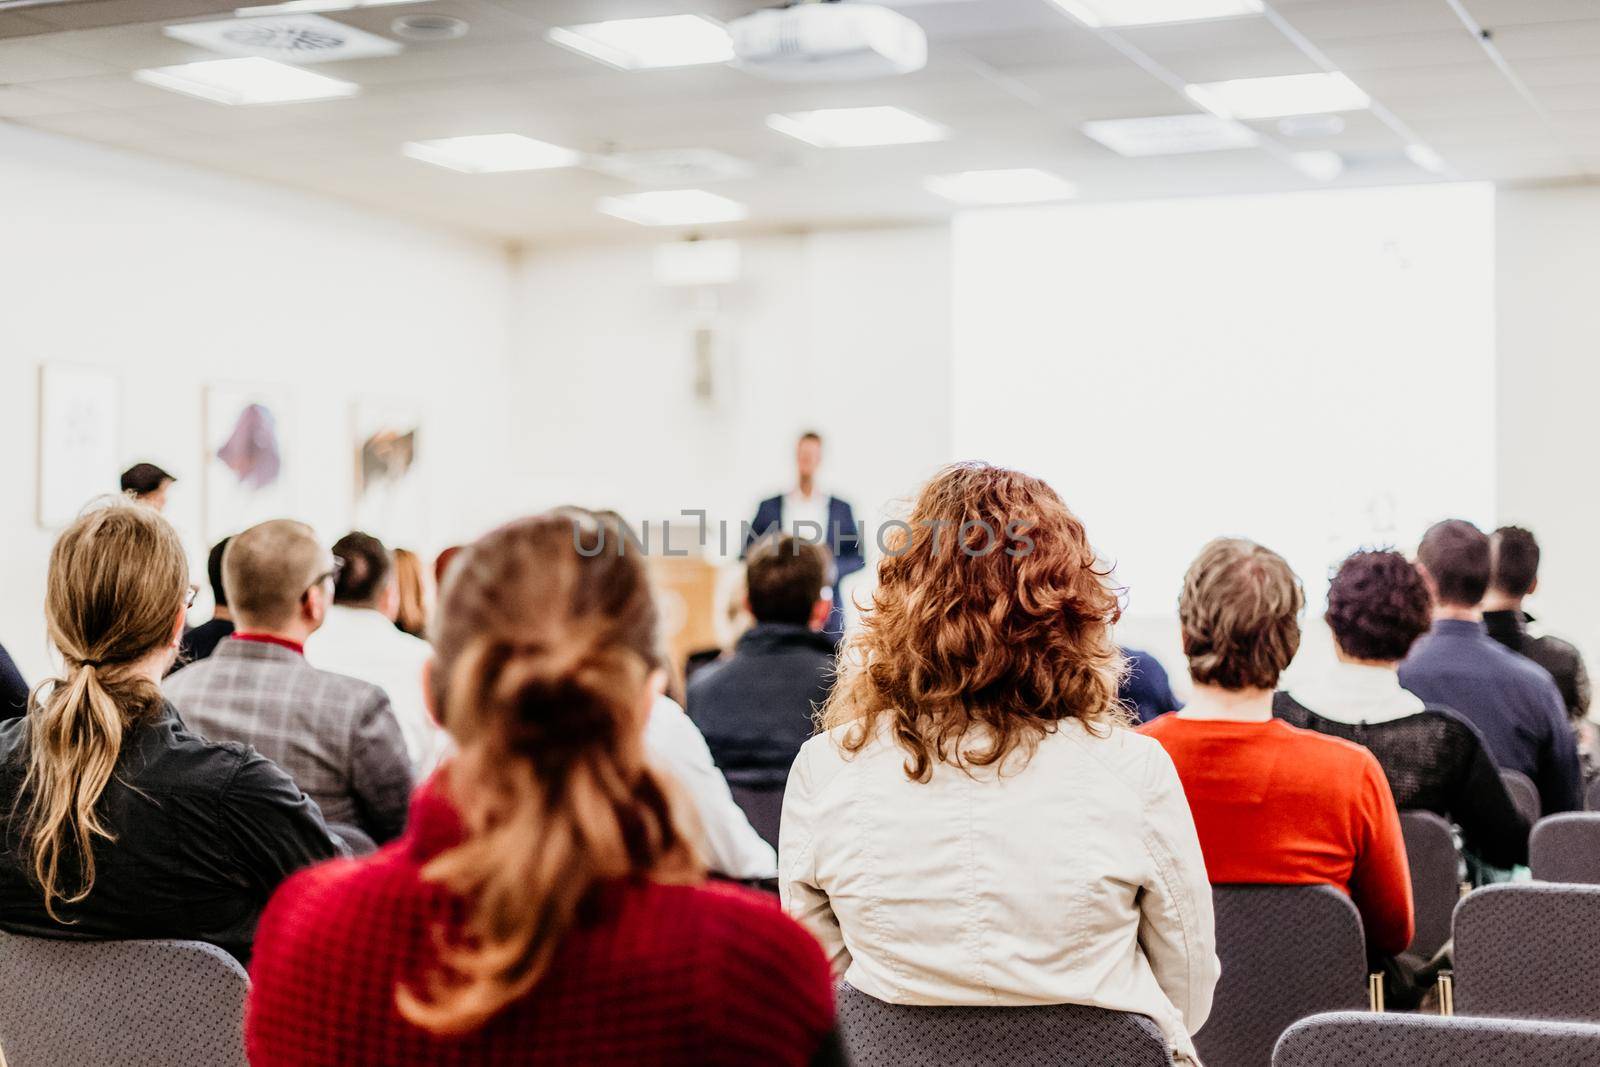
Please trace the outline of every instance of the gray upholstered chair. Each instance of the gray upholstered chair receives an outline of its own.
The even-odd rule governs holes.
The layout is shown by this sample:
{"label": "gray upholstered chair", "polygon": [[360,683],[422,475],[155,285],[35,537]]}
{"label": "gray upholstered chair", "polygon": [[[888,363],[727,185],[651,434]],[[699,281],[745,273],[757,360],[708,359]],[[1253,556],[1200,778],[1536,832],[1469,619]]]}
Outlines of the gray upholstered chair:
{"label": "gray upholstered chair", "polygon": [[1476,890],[1459,902],[1454,916],[1453,993],[1455,1011],[1463,1015],[1600,1022],[1600,886],[1534,883],[1495,885]]}
{"label": "gray upholstered chair", "polygon": [[0,1044],[9,1067],[81,1067],[92,1064],[116,1064],[120,1067],[169,1067],[192,1064],[210,1067],[243,1067],[246,1063],[243,1036],[244,1004],[249,985],[244,968],[226,952],[206,943],[179,941],[74,941],[34,938],[0,933]]}
{"label": "gray upholstered chair", "polygon": [[1598,777],[1590,783],[1586,792],[1585,805],[1586,809],[1590,811],[1600,811],[1600,777]]}
{"label": "gray upholstered chair", "polygon": [[1545,817],[1534,826],[1530,842],[1530,866],[1534,880],[1544,882],[1600,884],[1600,812],[1568,812]]}
{"label": "gray upholstered chair", "polygon": [[1295,1021],[1317,1013],[1361,1008],[1369,1005],[1365,942],[1359,914],[1347,895],[1328,885],[1296,886],[1227,885],[1214,887],[1217,944],[1222,970],[1209,1019],[1194,1038],[1202,1062],[1221,1067],[1268,1067],[1278,1037]]}
{"label": "gray upholstered chair", "polygon": [[1273,1056],[1273,1067],[1369,1067],[1380,1064],[1408,1067],[1460,1067],[1477,1063],[1508,1067],[1600,1067],[1600,1026],[1576,1023],[1395,1014],[1335,1013],[1302,1020],[1284,1033]]}
{"label": "gray upholstered chair", "polygon": [[1531,827],[1538,821],[1542,812],[1542,803],[1537,787],[1531,778],[1519,771],[1506,769],[1500,772],[1506,788],[1519,812],[1523,814]]}
{"label": "gray upholstered chair", "polygon": [[1165,1038],[1154,1022],[1145,1016],[1080,1005],[1052,1005],[1001,1007],[928,1007],[888,1004],[842,983],[837,987],[838,1021],[851,1062],[860,1067],[986,1067],[1003,1064],[1007,1067],[1171,1067],[1174,1061]]}
{"label": "gray upholstered chair", "polygon": [[1409,864],[1415,910],[1415,934],[1407,954],[1427,962],[1449,941],[1454,908],[1461,897],[1461,858],[1450,823],[1431,811],[1404,811],[1400,818]]}

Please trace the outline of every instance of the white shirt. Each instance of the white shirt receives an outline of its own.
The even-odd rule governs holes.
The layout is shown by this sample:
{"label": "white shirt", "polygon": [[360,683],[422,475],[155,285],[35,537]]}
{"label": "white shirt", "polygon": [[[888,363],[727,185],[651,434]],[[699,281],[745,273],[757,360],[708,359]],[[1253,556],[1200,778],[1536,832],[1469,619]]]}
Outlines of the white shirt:
{"label": "white shirt", "polygon": [[[804,496],[797,487],[783,495],[781,521],[783,531],[792,535],[830,545],[831,532],[828,528],[830,495],[816,488],[810,496]],[[796,530],[799,522],[811,524],[800,530]]]}
{"label": "white shirt", "polygon": [[307,641],[306,657],[314,667],[366,681],[385,689],[399,725],[417,781],[429,775],[450,747],[447,736],[426,709],[422,690],[424,666],[432,656],[431,645],[402,631],[377,610],[335,605],[330,608],[323,624]]}
{"label": "white shirt", "polygon": [[1172,761],[1157,741],[1121,728],[1087,729],[1073,720],[1042,740],[1027,763],[1013,757],[1002,776],[990,768],[960,769],[938,762],[928,783],[911,782],[903,771],[906,754],[884,730],[859,753],[843,754],[834,739],[844,727],[806,742],[791,772],[784,800],[780,846],[780,887],[784,908],[816,934],[842,977],[858,990],[888,1002],[923,1005],[1010,1005],[1074,1003],[1147,1014],[1161,1026],[1176,1052],[1193,1058],[1191,1035],[1207,1019],[1218,974],[1211,889],[1191,815]]}
{"label": "white shirt", "polygon": [[1289,693],[1294,699],[1319,716],[1349,725],[1386,723],[1425,711],[1425,702],[1402,687],[1396,669],[1340,661],[1317,677],[1295,685]]}
{"label": "white shirt", "polygon": [[730,878],[746,880],[775,878],[778,870],[775,850],[758,834],[736,802],[701,733],[677,702],[663,695],[652,704],[643,739],[652,761],[681,785],[700,822],[702,859],[711,870]]}

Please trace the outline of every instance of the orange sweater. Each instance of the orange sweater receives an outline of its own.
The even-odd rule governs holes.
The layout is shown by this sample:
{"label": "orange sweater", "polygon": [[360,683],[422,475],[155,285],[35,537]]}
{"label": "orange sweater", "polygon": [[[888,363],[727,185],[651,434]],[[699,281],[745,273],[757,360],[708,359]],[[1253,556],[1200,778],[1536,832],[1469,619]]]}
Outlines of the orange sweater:
{"label": "orange sweater", "polygon": [[1173,759],[1192,811],[1212,884],[1331,884],[1349,893],[1361,914],[1369,947],[1391,955],[1405,950],[1413,935],[1413,906],[1407,859],[1395,803],[1381,766],[1367,749],[1343,740],[1295,728],[1279,720],[1251,723],[1186,719],[1173,712],[1145,725],[1140,730],[1158,740]]}

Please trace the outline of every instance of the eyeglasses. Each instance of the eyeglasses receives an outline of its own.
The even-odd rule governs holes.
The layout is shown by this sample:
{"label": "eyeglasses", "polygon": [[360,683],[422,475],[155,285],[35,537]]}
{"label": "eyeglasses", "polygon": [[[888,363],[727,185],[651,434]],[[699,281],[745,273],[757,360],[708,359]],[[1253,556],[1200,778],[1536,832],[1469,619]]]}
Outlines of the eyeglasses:
{"label": "eyeglasses", "polygon": [[193,607],[201,588],[197,584],[191,583],[188,587],[185,594],[183,606],[185,611]]}
{"label": "eyeglasses", "polygon": [[324,583],[330,581],[337,582],[338,577],[344,569],[346,562],[342,557],[333,556],[331,569],[318,575],[306,588],[302,596],[312,589],[320,587]]}

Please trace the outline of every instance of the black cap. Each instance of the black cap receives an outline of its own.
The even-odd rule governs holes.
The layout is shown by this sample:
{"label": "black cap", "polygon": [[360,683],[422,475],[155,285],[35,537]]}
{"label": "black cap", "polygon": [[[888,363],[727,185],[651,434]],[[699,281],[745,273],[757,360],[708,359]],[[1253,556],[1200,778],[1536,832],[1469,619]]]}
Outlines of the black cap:
{"label": "black cap", "polygon": [[176,478],[155,464],[142,462],[132,466],[121,475],[121,490],[125,493],[131,493],[136,496],[143,496],[156,492],[163,484],[176,481]]}

